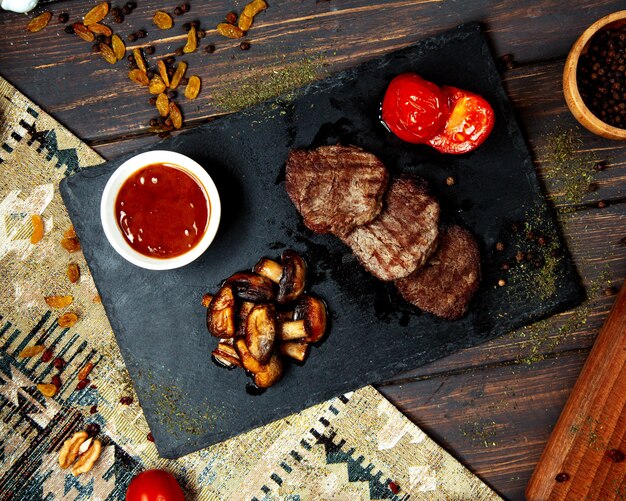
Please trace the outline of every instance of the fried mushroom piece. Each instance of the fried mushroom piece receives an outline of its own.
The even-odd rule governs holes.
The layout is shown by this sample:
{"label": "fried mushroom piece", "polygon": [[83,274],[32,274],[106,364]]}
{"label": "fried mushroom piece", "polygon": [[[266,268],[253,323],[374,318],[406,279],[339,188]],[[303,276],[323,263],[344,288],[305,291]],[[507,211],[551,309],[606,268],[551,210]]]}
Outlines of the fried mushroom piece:
{"label": "fried mushroom piece", "polygon": [[241,367],[241,362],[237,353],[233,346],[232,341],[232,337],[230,339],[220,342],[217,347],[212,353],[212,355],[217,362],[227,368]]}
{"label": "fried mushroom piece", "polygon": [[279,349],[280,354],[294,359],[302,363],[306,358],[308,354],[309,344],[304,342],[294,341],[288,341],[280,344]]}
{"label": "fried mushroom piece", "polygon": [[282,374],[282,363],[279,357],[273,354],[267,365],[263,366],[263,370],[254,374],[253,381],[258,388],[267,388],[275,384],[280,378]]}
{"label": "fried mushroom piece", "polygon": [[212,335],[219,338],[232,338],[235,334],[235,299],[231,285],[224,285],[213,298],[207,310],[207,328]]}
{"label": "fried mushroom piece", "polygon": [[236,296],[241,300],[255,302],[268,302],[274,300],[274,285],[268,278],[255,273],[240,272],[231,276],[225,283],[231,286]]}
{"label": "fried mushroom piece", "polygon": [[255,306],[255,303],[247,301],[241,303],[237,316],[238,321],[237,336],[240,337],[245,337],[246,333],[246,320],[249,314]]}
{"label": "fried mushroom piece", "polygon": [[303,293],[306,283],[306,264],[303,258],[293,250],[285,250],[281,256],[282,265],[264,257],[254,268],[253,271],[258,274],[271,280],[279,285],[279,289],[276,300],[280,304],[286,304],[294,301]]}
{"label": "fried mushroom piece", "polygon": [[276,324],[275,309],[273,305],[269,304],[261,304],[253,307],[247,317],[245,330],[246,334],[246,344],[250,352],[260,363],[265,364],[270,360],[273,351],[276,334]]}
{"label": "fried mushroom piece", "polygon": [[301,340],[312,343],[320,340],[325,334],[327,323],[327,311],[325,303],[319,299],[309,296],[302,296],[297,304],[294,313],[294,320],[282,323],[279,329],[279,337],[282,341]]}
{"label": "fried mushroom piece", "polygon": [[241,337],[242,338],[236,338],[234,343],[234,347],[238,355],[241,362],[242,366],[245,370],[254,374],[263,371],[263,366],[252,354],[248,348],[246,344],[245,338]]}

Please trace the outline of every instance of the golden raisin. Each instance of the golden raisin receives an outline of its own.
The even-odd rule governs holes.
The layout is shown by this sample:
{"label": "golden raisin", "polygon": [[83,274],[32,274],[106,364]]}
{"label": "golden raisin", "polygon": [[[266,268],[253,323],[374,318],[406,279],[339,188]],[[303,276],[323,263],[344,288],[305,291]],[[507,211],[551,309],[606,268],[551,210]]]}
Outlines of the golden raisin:
{"label": "golden raisin", "polygon": [[94,33],[89,30],[85,25],[79,22],[73,24],[74,33],[82,39],[88,42],[93,42],[95,38]]}
{"label": "golden raisin", "polygon": [[44,297],[46,303],[53,308],[64,308],[72,304],[73,300],[73,296],[64,296],[55,295],[51,296]]}
{"label": "golden raisin", "polygon": [[141,51],[137,48],[136,48],[134,49],[133,50],[133,55],[136,63],[139,69],[145,72],[147,72],[147,67],[142,55]]}
{"label": "golden raisin", "polygon": [[171,79],[170,84],[170,89],[176,89],[185,73],[187,68],[187,63],[181,61],[177,66],[177,67]]}
{"label": "golden raisin", "polygon": [[98,23],[105,18],[109,11],[109,4],[106,2],[102,2],[94,7],[84,16],[84,20],[83,22],[86,26]]}
{"label": "golden raisin", "polygon": [[244,36],[244,32],[238,27],[231,24],[225,23],[221,23],[217,25],[217,30],[219,34],[225,37],[234,39],[238,38],[242,38]]}
{"label": "golden raisin", "polygon": [[72,224],[64,233],[63,236],[67,238],[74,238],[76,237],[76,233],[74,228]]}
{"label": "golden raisin", "polygon": [[37,32],[41,30],[47,26],[52,16],[51,12],[46,11],[34,18],[27,24],[26,29],[33,33]]}
{"label": "golden raisin", "polygon": [[267,3],[263,0],[254,0],[246,5],[242,13],[239,18],[238,23],[238,27],[244,32],[248,31],[252,24],[254,16],[263,10],[267,8]]}
{"label": "golden raisin", "polygon": [[166,117],[169,113],[169,100],[166,94],[162,93],[158,95],[156,102],[156,107],[162,117]]}
{"label": "golden raisin", "polygon": [[191,100],[196,98],[199,94],[201,87],[201,81],[199,77],[194,75],[189,78],[189,81],[185,89],[185,97]]}
{"label": "golden raisin", "polygon": [[74,237],[75,238],[65,238],[61,240],[61,244],[64,249],[71,253],[76,252],[81,249],[78,239]]}
{"label": "golden raisin", "polygon": [[37,388],[44,396],[48,397],[52,397],[57,394],[58,388],[56,385],[52,384],[37,384],[36,386]]}
{"label": "golden raisin", "polygon": [[32,220],[33,230],[31,234],[30,240],[31,244],[36,244],[41,241],[44,235],[44,225],[42,217],[39,215],[32,215],[31,220]]}
{"label": "golden raisin", "polygon": [[100,43],[99,45],[100,53],[104,60],[111,64],[115,64],[117,62],[117,58],[112,48],[104,43]]}
{"label": "golden raisin", "polygon": [[149,80],[145,71],[138,69],[134,69],[129,72],[129,78],[133,81],[143,86],[145,86],[149,85]]}
{"label": "golden raisin", "polygon": [[78,315],[72,312],[67,312],[59,317],[57,320],[58,325],[62,328],[68,328],[74,326],[78,320]]}
{"label": "golden raisin", "polygon": [[21,358],[30,358],[37,355],[41,353],[45,350],[45,346],[43,345],[33,345],[25,348],[19,353],[18,357]]}
{"label": "golden raisin", "polygon": [[165,30],[170,29],[173,25],[173,21],[170,15],[165,12],[161,11],[157,11],[153,17],[153,22],[159,29]]}
{"label": "golden raisin", "polygon": [[157,62],[158,70],[159,68],[159,73],[165,85],[168,87],[170,86],[170,82],[169,77],[167,73],[167,68],[164,62],[165,61],[160,60]]}
{"label": "golden raisin", "polygon": [[93,362],[89,362],[83,366],[79,372],[77,376],[77,377],[79,381],[85,380],[90,373],[94,366]]}
{"label": "golden raisin", "polygon": [[96,34],[101,34],[107,36],[112,36],[113,34],[112,30],[107,26],[99,23],[95,23],[88,26],[89,30]]}
{"label": "golden raisin", "polygon": [[68,279],[69,279],[71,283],[75,283],[79,280],[80,276],[80,269],[77,263],[70,263],[68,266],[67,273]]}
{"label": "golden raisin", "polygon": [[149,92],[152,94],[157,95],[165,91],[166,87],[163,81],[159,75],[156,75],[150,80],[149,85]]}
{"label": "golden raisin", "polygon": [[213,298],[213,295],[207,293],[203,295],[201,305],[207,308],[209,307],[211,302]]}
{"label": "golden raisin", "polygon": [[182,126],[182,115],[180,110],[175,103],[171,102],[169,105],[170,110],[169,114],[173,125],[175,129],[180,129]]}
{"label": "golden raisin", "polygon": [[126,47],[122,39],[116,34],[112,36],[112,47],[114,52],[117,59],[120,60],[124,59],[126,52]]}
{"label": "golden raisin", "polygon": [[188,33],[186,45],[184,46],[183,51],[185,53],[191,53],[195,51],[197,47],[197,38],[196,29],[193,25]]}

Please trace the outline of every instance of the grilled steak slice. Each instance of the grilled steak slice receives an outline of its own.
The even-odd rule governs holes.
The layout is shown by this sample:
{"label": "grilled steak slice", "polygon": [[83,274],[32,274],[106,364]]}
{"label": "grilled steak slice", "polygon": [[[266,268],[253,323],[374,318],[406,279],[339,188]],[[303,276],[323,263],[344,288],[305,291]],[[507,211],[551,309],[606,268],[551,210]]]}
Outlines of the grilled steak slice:
{"label": "grilled steak slice", "polygon": [[370,223],[358,227],[342,239],[352,250],[365,268],[376,277],[384,281],[396,280],[407,276],[424,264],[435,250],[437,244],[439,215],[439,205],[436,199],[427,192],[426,185],[422,179],[401,176],[392,181],[385,197],[383,210],[377,218]]}
{"label": "grilled steak slice", "polygon": [[442,229],[439,240],[439,245],[437,251],[426,265],[409,276],[394,283],[402,295],[407,301],[424,310],[440,317],[451,320],[460,318],[465,314],[469,302],[478,288],[480,280],[480,258],[478,246],[472,235],[466,230],[457,226],[453,226],[447,229]]}
{"label": "grilled steak slice", "polygon": [[377,157],[356,147],[332,146],[322,146],[312,151],[291,150],[286,165],[286,189],[289,196],[302,216],[307,227],[318,233],[333,233],[339,236],[345,235],[357,226],[370,222],[378,215],[381,209],[383,195],[387,185],[388,173],[385,167]]}

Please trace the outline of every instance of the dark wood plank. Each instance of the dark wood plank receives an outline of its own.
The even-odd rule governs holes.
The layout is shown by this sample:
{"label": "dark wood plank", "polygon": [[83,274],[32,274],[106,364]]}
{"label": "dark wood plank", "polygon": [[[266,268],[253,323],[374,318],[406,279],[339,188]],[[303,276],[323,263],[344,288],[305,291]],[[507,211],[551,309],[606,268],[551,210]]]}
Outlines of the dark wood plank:
{"label": "dark wood plank", "polygon": [[[563,57],[575,39],[591,21],[619,8],[622,3],[616,0],[576,0],[566,3],[555,0],[546,0],[539,5],[531,6],[524,0],[511,0],[505,3],[485,0],[465,1],[462,6],[452,1],[424,0],[384,0],[373,4],[365,0],[277,3],[260,16],[249,34],[253,49],[246,52],[239,50],[237,41],[222,39],[212,29],[232,7],[232,2],[224,0],[194,5],[189,15],[176,20],[177,24],[171,31],[161,32],[152,26],[150,19],[155,10],[168,6],[157,0],[144,0],[138,9],[121,25],[111,25],[123,36],[142,27],[149,31],[146,43],[155,43],[158,52],[151,60],[168,55],[183,44],[184,34],[180,27],[185,20],[200,19],[202,26],[209,29],[205,43],[216,42],[218,49],[214,54],[195,53],[185,57],[190,62],[190,73],[201,75],[204,91],[196,103],[183,105],[187,121],[201,120],[221,112],[215,101],[229,88],[245,78],[284,67],[287,62],[301,60],[304,54],[308,57],[324,56],[325,71],[333,72],[467,21],[479,20],[484,22],[498,55],[513,52],[520,61]],[[66,35],[54,20],[49,27],[34,35],[24,30],[25,17],[5,12],[0,18],[0,70],[4,76],[83,139],[102,139],[145,130],[155,111],[148,104],[146,90],[128,82],[124,63],[111,66],[90,51],[90,46],[73,35]],[[47,5],[54,10],[67,10],[73,19],[79,19],[92,3],[81,0]]]}
{"label": "dark wood plank", "polygon": [[524,499],[524,489],[539,458],[552,429],[587,356],[586,350],[553,360],[546,360],[531,366],[520,364],[512,366],[491,368],[459,374],[444,374],[400,385],[384,386],[378,389],[407,416],[505,498],[514,501]]}

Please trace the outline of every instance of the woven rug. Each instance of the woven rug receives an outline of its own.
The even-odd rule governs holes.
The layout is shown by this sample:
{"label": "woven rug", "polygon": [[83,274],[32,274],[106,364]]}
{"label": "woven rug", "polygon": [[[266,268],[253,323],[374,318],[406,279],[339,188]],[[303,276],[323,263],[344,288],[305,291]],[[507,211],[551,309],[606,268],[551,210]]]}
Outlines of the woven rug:
{"label": "woven rug", "polygon": [[[341,396],[254,431],[174,461],[161,459],[150,439],[149,430],[85,262],[80,252],[69,253],[59,244],[70,223],[58,191],[58,182],[65,176],[102,162],[102,158],[0,77],[0,274],[3,283],[0,298],[0,500],[42,499],[121,500],[132,477],[145,468],[161,468],[172,472],[183,486],[188,499],[313,500],[390,499],[493,500],[499,497],[401,414],[372,387]],[[93,470],[76,478],[58,466],[58,451],[65,438],[93,423],[99,424],[104,450]],[[61,390],[52,398],[45,398],[36,388],[37,383],[49,383],[54,374],[60,374]],[[73,304],[67,309],[51,309],[43,298],[53,295],[73,296]],[[28,358],[18,356],[26,346],[43,345],[54,354],[51,360],[41,354]],[[32,245],[33,214],[43,217],[45,232],[42,240]],[[80,320],[70,328],[61,328],[56,319],[68,309],[78,314]],[[79,389],[77,374],[89,362],[94,364],[87,387]],[[71,283],[66,275],[69,262],[77,264],[82,272],[78,283]],[[66,363],[61,371],[53,365],[57,356]]]}

